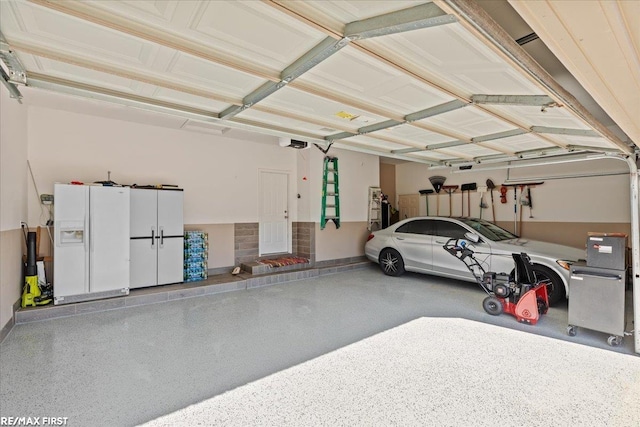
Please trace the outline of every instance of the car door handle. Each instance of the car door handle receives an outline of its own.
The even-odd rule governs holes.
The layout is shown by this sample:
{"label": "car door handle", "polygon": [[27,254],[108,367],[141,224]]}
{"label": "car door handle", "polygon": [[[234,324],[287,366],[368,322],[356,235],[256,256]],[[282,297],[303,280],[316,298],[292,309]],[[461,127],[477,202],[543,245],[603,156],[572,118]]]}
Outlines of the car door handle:
{"label": "car door handle", "polygon": [[397,240],[401,240],[401,241],[406,239],[398,237],[397,237],[396,238]]}
{"label": "car door handle", "polygon": [[447,242],[443,241],[440,241],[436,240],[436,243],[439,244],[444,244]]}

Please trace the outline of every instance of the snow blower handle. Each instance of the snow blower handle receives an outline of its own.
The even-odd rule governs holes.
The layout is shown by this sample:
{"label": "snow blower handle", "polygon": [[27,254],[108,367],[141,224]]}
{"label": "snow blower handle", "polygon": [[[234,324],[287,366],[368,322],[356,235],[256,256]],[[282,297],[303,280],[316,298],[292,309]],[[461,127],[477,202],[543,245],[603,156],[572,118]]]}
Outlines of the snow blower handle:
{"label": "snow blower handle", "polygon": [[473,254],[475,252],[469,248],[469,243],[465,239],[451,238],[442,246],[447,252],[456,257],[460,259],[463,259]]}

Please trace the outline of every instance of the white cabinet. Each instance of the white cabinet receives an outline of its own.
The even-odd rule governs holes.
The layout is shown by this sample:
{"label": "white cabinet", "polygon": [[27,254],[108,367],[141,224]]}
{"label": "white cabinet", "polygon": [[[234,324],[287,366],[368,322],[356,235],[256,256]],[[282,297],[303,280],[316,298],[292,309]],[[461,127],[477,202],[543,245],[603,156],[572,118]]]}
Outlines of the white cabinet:
{"label": "white cabinet", "polygon": [[131,263],[130,272],[130,288],[136,288],[182,282],[183,278],[184,229],[183,220],[183,191],[179,189],[162,190],[154,189],[131,189],[130,196],[131,205],[130,240]]}
{"label": "white cabinet", "polygon": [[73,302],[103,297],[128,294],[130,270],[129,221],[130,201],[129,188],[58,184],[54,185],[54,216],[55,220],[54,237],[54,304]]}

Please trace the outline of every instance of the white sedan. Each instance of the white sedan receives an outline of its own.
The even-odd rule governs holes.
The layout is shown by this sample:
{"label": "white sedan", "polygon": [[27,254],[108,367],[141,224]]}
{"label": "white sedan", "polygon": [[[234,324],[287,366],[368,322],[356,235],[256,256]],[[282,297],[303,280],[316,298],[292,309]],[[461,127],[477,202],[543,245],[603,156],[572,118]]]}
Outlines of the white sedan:
{"label": "white sedan", "polygon": [[449,238],[464,239],[466,233],[470,232],[479,236],[479,242],[474,244],[475,256],[483,265],[486,271],[511,274],[514,268],[511,253],[527,253],[530,257],[537,280],[548,282],[549,301],[552,306],[568,296],[569,288],[570,264],[585,258],[585,251],[571,247],[519,238],[511,233],[487,221],[473,218],[425,217],[416,217],[401,221],[385,229],[371,232],[365,245],[365,254],[369,260],[378,263],[385,274],[392,276],[398,276],[407,271],[430,274],[476,282],[475,279],[464,263],[446,251],[443,247]]}

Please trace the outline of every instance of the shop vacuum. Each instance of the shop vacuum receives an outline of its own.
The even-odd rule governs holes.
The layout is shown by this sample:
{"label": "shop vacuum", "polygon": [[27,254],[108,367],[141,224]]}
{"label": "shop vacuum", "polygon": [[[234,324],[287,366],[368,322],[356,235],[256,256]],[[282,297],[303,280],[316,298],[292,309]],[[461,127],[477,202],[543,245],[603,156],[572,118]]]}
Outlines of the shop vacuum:
{"label": "shop vacuum", "polygon": [[25,281],[21,301],[22,308],[29,306],[39,306],[49,304],[52,300],[52,289],[49,288],[41,289],[38,280],[38,275],[36,259],[36,232],[28,232],[25,236],[27,252],[26,262],[24,268]]}

